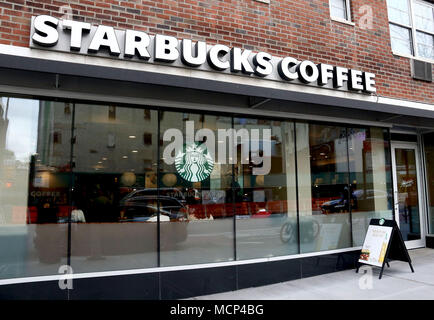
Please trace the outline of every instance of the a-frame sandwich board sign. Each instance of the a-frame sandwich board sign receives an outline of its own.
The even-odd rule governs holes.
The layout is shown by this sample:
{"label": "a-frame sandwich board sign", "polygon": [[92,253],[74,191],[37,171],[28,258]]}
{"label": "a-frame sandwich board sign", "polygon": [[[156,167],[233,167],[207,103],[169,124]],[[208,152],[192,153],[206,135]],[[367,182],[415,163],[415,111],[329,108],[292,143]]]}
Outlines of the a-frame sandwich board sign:
{"label": "a-frame sandwich board sign", "polygon": [[398,260],[408,262],[412,272],[414,272],[410,256],[409,255],[398,226],[395,220],[377,219],[371,219],[361,252],[360,256],[357,262],[356,273],[358,273],[360,266],[363,264],[381,267],[379,278],[381,280],[385,266],[391,260]]}

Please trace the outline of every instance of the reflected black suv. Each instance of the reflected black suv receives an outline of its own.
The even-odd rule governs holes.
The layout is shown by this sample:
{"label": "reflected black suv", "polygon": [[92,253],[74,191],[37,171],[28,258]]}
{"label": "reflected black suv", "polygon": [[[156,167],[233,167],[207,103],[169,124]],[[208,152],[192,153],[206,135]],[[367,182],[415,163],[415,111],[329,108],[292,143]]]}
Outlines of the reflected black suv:
{"label": "reflected black suv", "polygon": [[181,201],[175,198],[167,196],[145,195],[140,195],[140,193],[134,192],[128,195],[120,201],[120,221],[131,222],[158,222],[158,209],[160,213],[160,222],[177,221],[187,221],[188,219],[187,209]]}

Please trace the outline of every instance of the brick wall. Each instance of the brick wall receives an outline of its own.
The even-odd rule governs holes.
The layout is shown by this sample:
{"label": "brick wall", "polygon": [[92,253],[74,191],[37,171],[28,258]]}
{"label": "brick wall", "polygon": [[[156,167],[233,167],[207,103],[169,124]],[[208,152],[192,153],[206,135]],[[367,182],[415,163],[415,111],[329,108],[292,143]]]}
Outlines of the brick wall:
{"label": "brick wall", "polygon": [[[265,51],[277,56],[292,56],[299,59],[309,59],[317,63],[326,63],[373,72],[377,75],[376,83],[378,95],[418,101],[434,104],[434,83],[413,80],[410,75],[410,66],[409,59],[392,55],[388,25],[386,0],[352,0],[352,18],[355,26],[330,20],[329,0],[271,0],[269,4],[251,0],[166,0],[152,1],[141,0],[119,1],[74,0],[66,1],[47,0],[39,1],[12,0],[8,1],[0,0],[0,43],[10,45],[27,47],[29,42],[30,17],[34,15],[47,14],[61,18],[65,13],[60,9],[64,6],[71,6],[73,19],[92,23],[109,25],[122,29],[126,28],[140,30],[153,34],[158,33],[196,40],[204,40],[210,44],[219,43],[231,46],[238,46],[256,51]],[[366,14],[371,7],[373,16],[371,28],[367,23]]]}

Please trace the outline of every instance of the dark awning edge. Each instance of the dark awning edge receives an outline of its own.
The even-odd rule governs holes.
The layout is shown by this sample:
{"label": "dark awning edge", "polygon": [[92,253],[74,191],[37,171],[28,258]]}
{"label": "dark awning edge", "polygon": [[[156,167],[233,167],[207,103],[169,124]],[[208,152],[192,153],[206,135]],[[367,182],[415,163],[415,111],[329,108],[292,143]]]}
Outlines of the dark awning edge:
{"label": "dark awning edge", "polygon": [[237,94],[249,96],[317,104],[351,108],[373,111],[429,118],[434,118],[434,111],[399,105],[389,104],[338,97],[264,87],[242,84],[236,84],[227,82],[161,73],[157,73],[138,70],[123,69],[112,67],[91,65],[71,62],[49,60],[37,58],[17,56],[6,54],[0,54],[0,67],[12,69],[78,76],[151,84],[163,85],[233,94]]}

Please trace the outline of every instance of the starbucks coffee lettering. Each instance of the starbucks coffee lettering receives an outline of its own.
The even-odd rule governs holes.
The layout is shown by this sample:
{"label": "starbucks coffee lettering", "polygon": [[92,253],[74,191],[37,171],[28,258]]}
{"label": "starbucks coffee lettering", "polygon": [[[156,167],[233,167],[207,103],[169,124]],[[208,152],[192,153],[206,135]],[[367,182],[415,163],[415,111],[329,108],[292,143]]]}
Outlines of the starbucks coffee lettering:
{"label": "starbucks coffee lettering", "polygon": [[231,48],[221,44],[209,45],[202,41],[194,42],[190,39],[178,39],[171,36],[158,34],[152,35],[142,31],[132,30],[117,30],[110,26],[101,25],[95,26],[85,22],[59,19],[46,15],[41,15],[32,18],[32,23],[30,41],[30,47],[33,48],[90,55],[103,56],[120,59],[159,64],[169,64],[173,66],[248,76],[340,90],[348,90],[356,92],[372,94],[376,93],[375,82],[375,74],[358,70],[326,64],[317,64],[308,60],[300,61],[292,57],[275,57],[266,52],[254,52],[250,50],[235,47]]}

